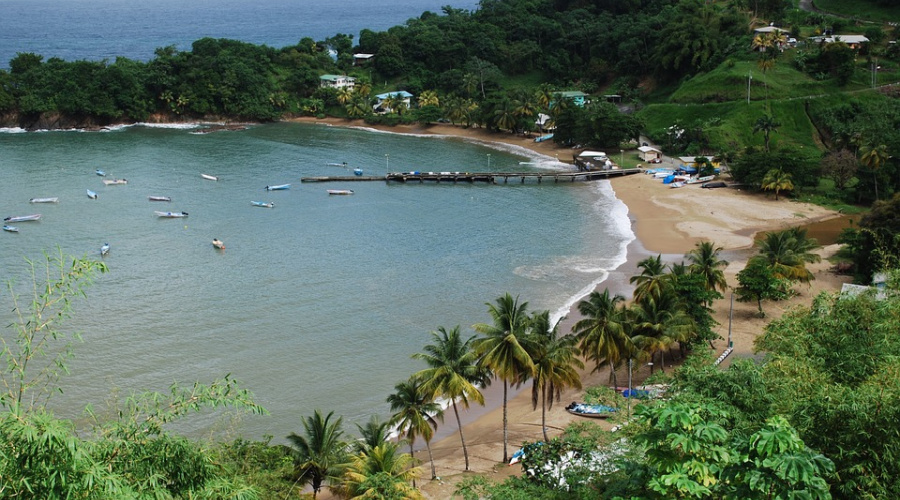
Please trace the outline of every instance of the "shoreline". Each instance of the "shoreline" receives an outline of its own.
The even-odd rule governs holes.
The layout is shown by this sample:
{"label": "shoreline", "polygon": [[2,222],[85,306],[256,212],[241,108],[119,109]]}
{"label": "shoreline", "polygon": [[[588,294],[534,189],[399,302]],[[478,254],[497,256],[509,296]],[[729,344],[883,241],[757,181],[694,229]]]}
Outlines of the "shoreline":
{"label": "shoreline", "polygon": [[[644,258],[661,254],[665,262],[680,262],[698,241],[710,240],[723,248],[722,256],[731,262],[725,271],[730,288],[737,285],[735,275],[752,255],[753,237],[759,232],[784,228],[839,217],[839,213],[817,206],[783,199],[776,201],[734,189],[702,189],[693,185],[674,190],[648,176],[638,174],[609,180],[616,198],[626,206],[634,238],[627,246],[625,262],[612,271],[596,288],[629,297],[634,289],[627,280],[638,272],[636,264]],[[425,498],[446,498],[452,495],[457,481],[471,474],[486,475],[496,482],[520,473],[520,468],[502,465],[502,384],[498,381],[484,390],[486,405],[461,411],[462,424],[470,459],[470,472],[465,472],[460,440],[454,417],[448,414],[431,444],[439,479],[431,482],[424,476],[420,485]],[[715,353],[721,353],[732,341],[735,353],[722,364],[726,367],[734,357],[753,356],[753,339],[767,323],[792,306],[808,304],[818,292],[836,290],[850,278],[831,274],[827,260],[809,267],[819,279],[792,300],[766,305],[768,318],[755,318],[756,304],[736,303],[731,314],[728,294],[714,305],[715,317],[719,324],[715,331],[723,338],[715,343]],[[544,157],[564,161],[571,158],[575,150],[517,135],[445,124],[427,125],[373,126],[358,120],[299,118],[291,121],[366,129],[389,133],[445,136],[475,141],[495,147],[499,144],[523,149]],[[508,399],[509,449],[510,456],[525,441],[541,440],[541,410],[532,410],[529,383],[511,391]],[[559,434],[566,425],[580,419],[561,408],[570,401],[580,399],[583,391],[569,389],[547,413],[547,426],[550,434]],[[583,387],[608,384],[608,369],[592,374],[590,365],[581,371]],[[559,333],[568,333],[579,318],[576,307],[580,298],[573,301],[568,315],[559,322]],[[635,386],[650,374],[647,365],[634,368]],[[420,442],[416,454],[425,469],[429,467],[424,448]],[[837,250],[836,244],[819,251],[825,257]],[[623,370],[616,375],[622,380],[628,374]],[[740,325],[731,325],[730,317],[739,320]],[[608,421],[594,422],[609,427]]]}

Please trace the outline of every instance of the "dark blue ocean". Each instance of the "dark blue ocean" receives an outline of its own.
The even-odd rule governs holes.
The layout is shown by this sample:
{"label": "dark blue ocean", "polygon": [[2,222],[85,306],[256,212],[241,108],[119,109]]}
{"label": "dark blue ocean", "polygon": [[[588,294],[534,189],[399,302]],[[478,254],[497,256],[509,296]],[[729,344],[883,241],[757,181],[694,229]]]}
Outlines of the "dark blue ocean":
{"label": "dark blue ocean", "polygon": [[421,15],[425,11],[440,12],[443,5],[474,11],[479,4],[473,0],[383,0],[376,2],[368,0],[267,0],[263,2],[240,0],[158,0],[150,2],[131,0],[0,0],[0,68],[8,68],[9,61],[19,52],[30,52],[66,60],[114,60],[118,55],[145,62],[153,57],[155,49],[172,45],[181,50],[189,50],[193,41],[206,37],[234,39],[279,48],[295,44],[306,36],[318,41],[339,33],[352,34],[356,40],[361,29],[382,31]]}
{"label": "dark blue ocean", "polygon": [[[341,162],[375,176],[390,171],[556,170],[569,167],[525,150],[447,138],[410,136],[308,124],[276,123],[233,132],[200,134],[188,127],[133,126],[102,132],[0,130],[0,217],[41,213],[42,221],[19,223],[19,234],[0,232],[0,281],[17,280],[17,290],[27,293],[30,280],[25,258],[40,262],[44,251],[98,257],[101,244],[109,242],[112,249],[104,259],[110,270],[89,289],[87,301],[78,300],[64,330],[81,332],[84,339],[52,405],[56,415],[78,418],[87,403],[102,415],[108,401],[145,389],[164,390],[173,382],[207,382],[230,373],[253,392],[272,415],[229,423],[216,414],[192,419],[181,428],[195,437],[234,431],[255,438],[268,434],[281,442],[312,410],[334,411],[351,423],[363,423],[373,414],[388,415],[385,399],[395,384],[424,366],[409,357],[431,341],[430,330],[459,325],[466,335],[473,335],[472,324],[490,321],[485,303],[509,292],[559,317],[624,262],[626,245],[633,239],[626,207],[616,199],[608,182],[489,185],[407,185],[376,182],[325,185],[299,182],[303,176],[348,174]],[[186,50],[192,40],[212,35],[284,47],[307,35],[316,39],[366,28],[383,29],[448,2],[444,0],[325,1],[277,0],[260,5],[232,0],[138,2],[131,0],[0,0],[0,60],[22,50],[65,59],[151,58],[155,47],[173,44]],[[11,306],[4,286],[0,293],[0,323],[9,325]],[[95,170],[128,180],[128,185],[104,186]],[[188,219],[159,219],[154,210],[187,211]],[[327,188],[354,188],[353,196],[328,196]],[[29,204],[31,197],[59,197],[58,204]],[[291,190],[266,192],[265,185],[292,183]],[[250,201],[275,201],[274,209],[252,207]],[[226,242],[224,253],[211,247],[213,237]],[[171,196],[171,203],[150,203],[150,196]],[[451,2],[457,8],[475,8],[472,0]],[[221,176],[218,183],[201,178],[201,173]],[[99,192],[98,200],[87,199],[87,188]]]}

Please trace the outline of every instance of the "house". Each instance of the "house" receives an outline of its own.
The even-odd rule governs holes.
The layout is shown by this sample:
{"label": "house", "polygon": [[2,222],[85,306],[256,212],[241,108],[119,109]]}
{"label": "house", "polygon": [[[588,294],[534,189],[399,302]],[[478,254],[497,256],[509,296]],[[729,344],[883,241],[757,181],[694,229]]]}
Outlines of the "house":
{"label": "house", "polygon": [[[559,92],[555,92],[554,95],[559,98],[566,99],[570,101],[574,104],[579,107],[583,107],[590,102],[589,95],[583,92],[579,91],[561,91]],[[551,105],[552,108],[552,102]]]}
{"label": "house", "polygon": [[374,58],[375,54],[363,53],[358,53],[353,55],[353,66],[359,66],[368,63]]}
{"label": "house", "polygon": [[777,35],[784,32],[789,31],[784,29],[770,25],[754,29],[754,33],[763,35],[768,34],[772,34]]}
{"label": "house", "polygon": [[864,35],[845,34],[845,35],[822,36],[809,38],[811,41],[825,44],[829,43],[842,42],[847,44],[852,49],[859,49],[870,40]]}
{"label": "house", "polygon": [[348,88],[352,89],[355,85],[355,78],[344,75],[335,75],[328,74],[320,76],[320,87],[340,89],[343,88]]}
{"label": "house", "polygon": [[684,166],[697,168],[701,165],[695,160],[698,158],[707,158],[710,162],[711,165],[715,168],[719,168],[721,165],[721,159],[712,155],[699,155],[697,156],[683,156],[678,158],[679,160]]}
{"label": "house", "polygon": [[639,155],[642,160],[646,162],[654,162],[657,160],[661,159],[662,155],[661,151],[655,148],[648,146],[638,146]]}
{"label": "house", "polygon": [[393,111],[386,101],[398,99],[399,98],[408,109],[410,107],[413,94],[405,91],[395,91],[376,95],[376,103],[373,107],[373,110],[377,113],[389,113]]}

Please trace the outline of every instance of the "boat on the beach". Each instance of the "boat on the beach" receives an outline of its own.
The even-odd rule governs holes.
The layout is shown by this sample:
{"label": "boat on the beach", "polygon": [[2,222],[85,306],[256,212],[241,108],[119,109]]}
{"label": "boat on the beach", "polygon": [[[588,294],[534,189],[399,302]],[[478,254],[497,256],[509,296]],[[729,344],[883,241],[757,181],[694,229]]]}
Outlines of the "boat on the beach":
{"label": "boat on the beach", "polygon": [[100,247],[100,252],[101,256],[105,256],[109,253],[110,247],[109,243],[105,243]]}
{"label": "boat on the beach", "polygon": [[275,206],[274,202],[253,201],[251,201],[251,205],[258,207],[272,208]]}
{"label": "boat on the beach", "polygon": [[509,466],[511,466],[521,461],[524,456],[524,448],[520,448],[519,450],[514,453],[511,457],[509,462]]}
{"label": "boat on the beach", "polygon": [[149,201],[162,202],[170,202],[171,198],[167,196],[149,196]]}
{"label": "boat on the beach", "polygon": [[202,174],[201,172],[201,177],[208,180],[217,181],[220,179],[216,176],[211,175],[207,174]]}
{"label": "boat on the beach", "polygon": [[264,188],[268,191],[281,190],[285,190],[290,189],[291,185],[292,184],[284,184],[280,185],[277,185],[267,186]]}
{"label": "boat on the beach", "polygon": [[212,245],[217,249],[223,250],[226,248],[225,247],[224,243],[220,240],[216,238],[214,238],[212,242]]}
{"label": "boat on the beach", "polygon": [[613,415],[618,410],[615,408],[604,405],[595,405],[573,402],[564,408],[571,414],[590,418],[607,418]]}
{"label": "boat on the beach", "polygon": [[97,193],[89,189],[87,189],[87,196],[91,199],[97,199],[98,197]]}
{"label": "boat on the beach", "polygon": [[669,187],[672,188],[680,188],[684,186],[685,184],[685,182],[681,181],[676,181],[671,183],[670,183]]}
{"label": "boat on the beach", "polygon": [[96,175],[103,176],[107,175],[106,174],[105,171],[104,171],[100,169],[96,169],[95,171]]}
{"label": "boat on the beach", "polygon": [[187,212],[173,212],[155,211],[156,215],[162,218],[183,218],[189,215]]}
{"label": "boat on the beach", "polygon": [[17,216],[11,216],[4,218],[4,221],[12,223],[16,222],[35,221],[39,221],[43,215],[39,214],[31,214],[33,215]]}
{"label": "boat on the beach", "polygon": [[330,195],[350,195],[354,194],[354,190],[344,189],[328,189],[327,192]]}
{"label": "boat on the beach", "polygon": [[58,197],[47,197],[43,198],[33,198],[29,199],[30,203],[58,203]]}
{"label": "boat on the beach", "polygon": [[104,179],[102,182],[106,185],[123,185],[127,184],[127,180],[125,179]]}
{"label": "boat on the beach", "polygon": [[5,231],[10,232],[19,232],[19,229],[16,227],[7,225],[3,225],[2,229]]}

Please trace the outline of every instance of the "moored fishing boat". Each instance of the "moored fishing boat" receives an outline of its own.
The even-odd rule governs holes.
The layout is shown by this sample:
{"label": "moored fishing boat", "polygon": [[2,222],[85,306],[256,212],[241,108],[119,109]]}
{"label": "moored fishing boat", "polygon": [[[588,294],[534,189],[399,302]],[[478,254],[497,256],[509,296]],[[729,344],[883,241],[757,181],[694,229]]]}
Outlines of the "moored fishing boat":
{"label": "moored fishing boat", "polygon": [[607,418],[613,415],[618,409],[604,405],[593,405],[589,404],[573,402],[565,408],[569,413],[590,418]]}
{"label": "moored fishing boat", "polygon": [[58,203],[58,197],[47,197],[43,198],[32,198],[28,201],[31,203]]}
{"label": "moored fishing boat", "polygon": [[251,203],[253,206],[269,208],[273,208],[275,204],[274,203],[274,202],[251,201]]}
{"label": "moored fishing boat", "polygon": [[201,177],[208,180],[217,181],[220,179],[216,176],[211,175],[207,174],[201,174]]}
{"label": "moored fishing boat", "polygon": [[362,176],[363,172],[363,170],[359,168],[355,168],[353,171],[354,175],[358,176]]}
{"label": "moored fishing boat", "polygon": [[344,189],[328,189],[330,190],[326,190],[329,195],[350,195],[354,194],[354,190]]}
{"label": "moored fishing boat", "polygon": [[171,201],[171,197],[163,196],[149,196],[149,201],[164,202],[169,202]]}
{"label": "moored fishing boat", "polygon": [[212,242],[212,245],[217,249],[223,250],[226,248],[225,247],[224,243],[220,240],[216,238],[214,238]]}
{"label": "moored fishing boat", "polygon": [[96,170],[95,171],[96,175],[103,176],[107,175],[106,174],[105,171],[101,170],[102,169],[98,169]]}
{"label": "moored fishing boat", "polygon": [[106,185],[123,185],[127,184],[127,180],[125,179],[104,179],[102,182]]}
{"label": "moored fishing boat", "polygon": [[100,250],[100,254],[103,256],[107,255],[109,253],[110,247],[109,243],[105,243],[101,246]]}
{"label": "moored fishing boat", "polygon": [[9,222],[16,222],[35,221],[39,221],[43,215],[39,214],[31,214],[33,215],[17,216],[12,216],[4,218],[4,221]]}
{"label": "moored fishing boat", "polygon": [[98,197],[97,193],[89,189],[87,189],[87,196],[91,199],[97,199]]}
{"label": "moored fishing boat", "polygon": [[285,190],[290,189],[291,185],[292,184],[284,184],[280,185],[277,185],[267,186],[264,188],[268,191],[281,190]]}
{"label": "moored fishing boat", "polygon": [[175,212],[155,211],[155,213],[158,217],[165,218],[183,218],[189,215],[187,212]]}
{"label": "moored fishing boat", "polygon": [[5,231],[10,232],[19,232],[19,229],[16,227],[7,225],[3,225],[2,229]]}

